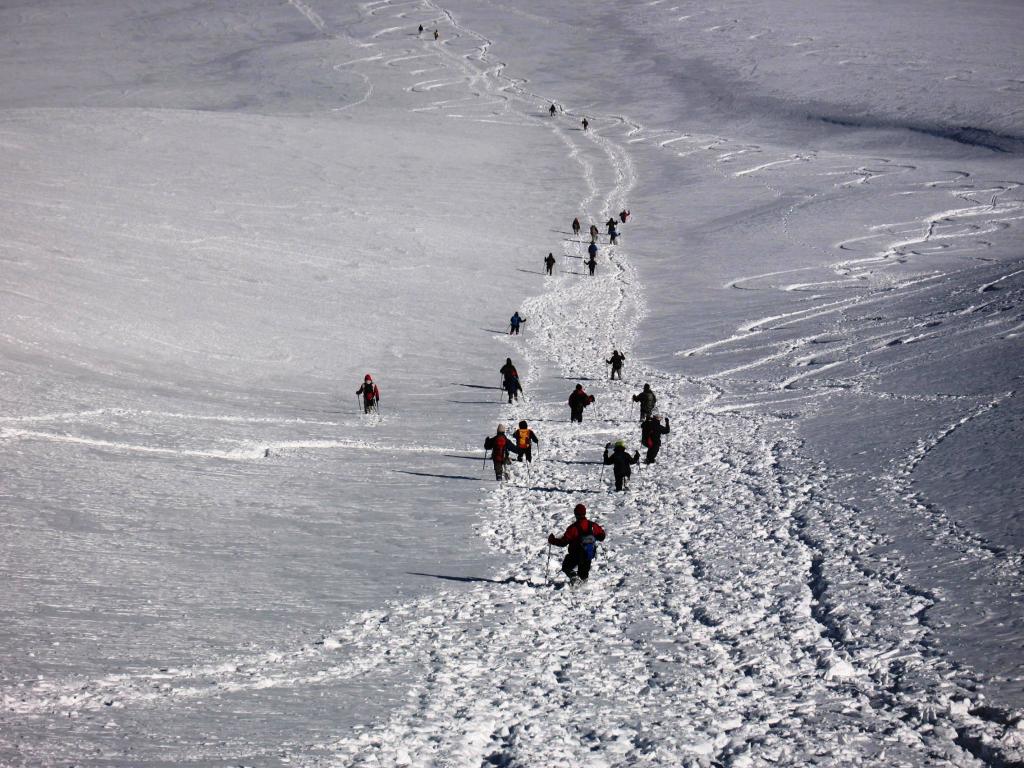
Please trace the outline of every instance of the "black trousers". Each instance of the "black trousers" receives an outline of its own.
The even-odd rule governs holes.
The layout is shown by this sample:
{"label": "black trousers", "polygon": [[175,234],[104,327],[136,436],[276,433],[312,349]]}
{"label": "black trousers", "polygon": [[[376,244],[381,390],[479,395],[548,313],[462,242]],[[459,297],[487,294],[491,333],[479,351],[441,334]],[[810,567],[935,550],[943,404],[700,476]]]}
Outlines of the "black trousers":
{"label": "black trousers", "polygon": [[575,569],[579,579],[584,580],[588,578],[591,566],[591,561],[581,552],[577,552],[570,550],[563,560],[561,570],[568,576],[572,576]]}
{"label": "black trousers", "polygon": [[611,372],[610,378],[612,379],[619,378],[621,381],[621,367],[613,366]]}
{"label": "black trousers", "polygon": [[581,408],[571,408],[570,417],[570,422],[578,422],[582,423],[583,409]]}
{"label": "black trousers", "polygon": [[616,474],[614,475],[615,481],[615,491],[622,491],[627,483],[630,476],[629,474],[622,475]]}
{"label": "black trousers", "polygon": [[525,456],[527,462],[532,462],[532,451],[530,446],[522,449],[516,448],[517,454],[518,454],[517,461],[522,461],[524,456]]}
{"label": "black trousers", "polygon": [[644,462],[648,464],[655,463],[656,456],[657,456],[660,450],[660,443],[648,447],[646,457]]}
{"label": "black trousers", "polygon": [[547,265],[546,268],[546,274],[548,275],[552,275],[552,273],[553,265]]}

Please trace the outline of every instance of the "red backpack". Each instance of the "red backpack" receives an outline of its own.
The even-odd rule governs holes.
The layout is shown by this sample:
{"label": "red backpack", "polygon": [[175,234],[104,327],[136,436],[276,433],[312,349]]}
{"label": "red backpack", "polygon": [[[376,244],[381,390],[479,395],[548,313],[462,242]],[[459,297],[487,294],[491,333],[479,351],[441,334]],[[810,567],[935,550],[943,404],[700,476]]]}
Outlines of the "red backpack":
{"label": "red backpack", "polygon": [[500,463],[504,463],[506,456],[508,439],[503,435],[498,435],[495,439],[492,454],[493,460]]}

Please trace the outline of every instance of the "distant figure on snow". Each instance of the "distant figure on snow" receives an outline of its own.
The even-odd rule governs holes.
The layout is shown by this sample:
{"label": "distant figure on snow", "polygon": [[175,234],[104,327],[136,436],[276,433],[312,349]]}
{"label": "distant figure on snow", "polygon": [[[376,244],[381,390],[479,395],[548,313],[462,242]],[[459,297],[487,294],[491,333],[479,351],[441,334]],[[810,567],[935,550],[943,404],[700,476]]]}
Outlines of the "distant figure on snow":
{"label": "distant figure on snow", "polygon": [[582,125],[583,131],[587,131],[588,129],[589,124],[588,120],[584,117],[582,121]]}
{"label": "distant figure on snow", "polygon": [[642,422],[647,420],[653,412],[657,399],[655,394],[651,389],[649,383],[645,383],[641,392],[632,397],[633,402],[640,402],[640,421]]}
{"label": "distant figure on snow", "polygon": [[439,38],[439,33],[437,29],[435,29],[433,33],[434,40],[437,41]]}
{"label": "distant figure on snow", "polygon": [[554,103],[552,103],[548,110],[551,117],[553,117],[556,115],[557,111],[556,107]]}
{"label": "distant figure on snow", "polygon": [[598,250],[597,244],[592,241],[588,247],[588,253],[591,258],[596,257]]}
{"label": "distant figure on snow", "polygon": [[603,465],[613,465],[613,471],[616,491],[623,491],[626,486],[631,475],[631,465],[639,463],[640,457],[638,450],[631,456],[626,452],[624,441],[620,440],[614,444],[613,452],[609,456],[609,449],[613,447],[611,443],[606,444],[603,457]]}
{"label": "distant figure on snow", "polygon": [[532,463],[532,444],[537,444],[539,448],[539,441],[532,429],[529,428],[527,421],[523,420],[519,422],[518,428],[513,434],[514,447],[517,453],[517,461],[522,461],[525,455],[527,463]]}
{"label": "distant figure on snow", "polygon": [[589,276],[594,276],[597,264],[596,256],[592,254],[589,259],[585,264],[589,271]]}
{"label": "distant figure on snow", "polygon": [[669,419],[666,416],[662,425],[662,418],[659,414],[654,414],[642,423],[641,428],[641,440],[643,445],[647,447],[647,453],[645,459],[645,464],[653,464],[660,449],[662,435],[667,435],[670,431]]}
{"label": "distant figure on snow", "polygon": [[578,236],[580,231],[581,226],[578,217],[575,217],[572,223],[572,228],[574,236]]}
{"label": "distant figure on snow", "polygon": [[505,434],[505,424],[498,423],[496,435],[485,438],[484,449],[490,451],[496,479],[498,482],[509,479],[509,467],[510,459],[509,455],[511,444]]}
{"label": "distant figure on snow", "polygon": [[424,30],[424,28],[422,24],[419,24],[418,29],[418,35],[422,35],[422,33]]}
{"label": "distant figure on snow", "polygon": [[363,408],[365,414],[369,414],[373,410],[377,410],[378,408],[380,393],[370,374],[366,374],[364,378],[364,382],[356,392],[357,396],[362,395]]}
{"label": "distant figure on snow", "polygon": [[499,371],[502,377],[502,388],[508,395],[508,403],[511,404],[514,398],[518,401],[518,396],[522,389],[519,379],[518,373],[510,358],[507,358],[505,363]]}
{"label": "distant figure on snow", "polygon": [[560,547],[569,547],[562,564],[561,569],[569,579],[570,584],[574,584],[578,581],[584,581],[588,578],[592,561],[596,555],[596,543],[605,540],[607,534],[600,525],[586,518],[586,507],[581,503],[574,508],[575,520],[559,538],[549,533],[548,544]]}
{"label": "distant figure on snow", "polygon": [[610,359],[606,360],[606,364],[611,365],[611,370],[610,379],[618,378],[621,381],[621,372],[626,356],[614,349]]}
{"label": "distant figure on snow", "polygon": [[630,211],[625,209],[619,213],[619,217],[622,224],[626,223],[630,216]]}
{"label": "distant figure on snow", "polygon": [[553,266],[555,265],[556,261],[552,253],[549,252],[548,256],[545,258],[544,262],[546,269],[546,275],[553,275]]}
{"label": "distant figure on snow", "polygon": [[519,315],[518,310],[510,317],[510,328],[509,335],[520,335],[520,325],[527,321]]}
{"label": "distant figure on snow", "polygon": [[568,404],[570,408],[570,421],[582,423],[583,412],[586,407],[595,402],[595,397],[586,393],[583,388],[583,384],[577,384],[574,390],[570,395],[568,399]]}
{"label": "distant figure on snow", "polygon": [[591,243],[595,243],[597,239],[599,230],[595,224],[591,224],[589,230],[591,238]]}

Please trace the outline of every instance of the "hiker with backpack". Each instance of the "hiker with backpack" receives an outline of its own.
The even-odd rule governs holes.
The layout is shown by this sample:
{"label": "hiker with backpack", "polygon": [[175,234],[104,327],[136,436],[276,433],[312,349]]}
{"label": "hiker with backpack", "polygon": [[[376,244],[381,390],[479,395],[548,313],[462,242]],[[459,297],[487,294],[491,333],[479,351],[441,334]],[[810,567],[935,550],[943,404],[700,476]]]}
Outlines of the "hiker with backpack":
{"label": "hiker with backpack", "polygon": [[553,275],[553,266],[555,265],[556,261],[551,252],[547,256],[544,261],[547,275]]}
{"label": "hiker with backpack", "polygon": [[589,231],[591,238],[591,244],[595,243],[598,237],[599,230],[596,225],[592,223],[590,226]]}
{"label": "hiker with backpack", "polygon": [[669,419],[666,416],[662,425],[662,417],[656,413],[642,423],[641,428],[641,440],[643,445],[647,447],[647,452],[645,460],[645,464],[653,464],[660,449],[662,435],[667,435],[670,431]]}
{"label": "hiker with backpack", "polygon": [[616,245],[618,238],[618,233],[617,228],[614,222],[608,227],[608,233],[611,244]]}
{"label": "hiker with backpack", "polygon": [[591,255],[588,261],[584,262],[589,271],[589,276],[594,276],[597,264],[596,257],[593,255]]}
{"label": "hiker with backpack", "polygon": [[621,223],[625,224],[631,215],[629,210],[623,209],[619,214],[619,218]]}
{"label": "hiker with backpack", "polygon": [[611,370],[610,379],[618,378],[621,382],[621,372],[626,356],[614,349],[610,359],[606,360],[606,364],[611,365]]}
{"label": "hiker with backpack", "polygon": [[655,394],[651,389],[649,383],[645,383],[641,392],[632,397],[632,401],[640,403],[640,421],[643,422],[647,420],[653,412],[657,399]]}
{"label": "hiker with backpack", "polygon": [[506,428],[504,424],[498,423],[495,435],[485,438],[484,449],[491,451],[491,460],[493,464],[496,480],[500,482],[509,479],[509,469],[511,442],[505,435]]}
{"label": "hiker with backpack", "polygon": [[502,377],[502,389],[508,394],[508,403],[511,404],[514,398],[518,401],[518,395],[523,391],[519,379],[518,373],[510,358],[507,358],[505,363],[499,371]]}
{"label": "hiker with backpack", "polygon": [[581,225],[578,217],[574,217],[572,224],[572,228],[574,236],[578,236],[580,231]]}
{"label": "hiker with backpack", "polygon": [[514,449],[517,454],[517,461],[522,462],[524,455],[528,463],[532,463],[532,444],[537,444],[539,448],[539,441],[532,429],[529,428],[527,421],[521,420],[518,425],[518,429],[513,432],[513,439]]}
{"label": "hiker with backpack", "polygon": [[575,521],[567,528],[561,538],[549,533],[548,544],[559,547],[569,547],[562,564],[561,569],[569,579],[570,584],[574,584],[578,581],[584,581],[588,578],[592,561],[596,556],[596,543],[606,539],[606,531],[597,523],[586,518],[586,506],[580,502],[574,509]]}
{"label": "hiker with backpack", "polygon": [[[635,451],[631,457],[626,451],[624,440],[615,441],[614,448],[611,443],[606,444],[603,456],[603,465],[613,465],[613,471],[616,491],[623,491],[628,484],[628,480],[631,476],[631,465],[639,464],[640,458],[639,451]],[[613,448],[611,455],[608,451]]]}
{"label": "hiker with backpack", "polygon": [[552,118],[553,117],[557,114],[557,109],[554,103],[552,103],[549,108],[549,114]]}
{"label": "hiker with backpack", "polygon": [[357,396],[361,395],[363,405],[364,413],[368,414],[373,410],[377,410],[380,397],[379,389],[373,381],[371,375],[367,373],[364,378],[364,382],[356,392]]}
{"label": "hiker with backpack", "polygon": [[582,423],[583,410],[590,405],[595,402],[595,397],[586,393],[583,388],[583,384],[577,384],[574,390],[570,395],[568,399],[568,404],[570,408],[570,421]]}
{"label": "hiker with backpack", "polygon": [[520,325],[526,321],[519,314],[516,310],[510,320],[510,328],[509,335],[520,335]]}

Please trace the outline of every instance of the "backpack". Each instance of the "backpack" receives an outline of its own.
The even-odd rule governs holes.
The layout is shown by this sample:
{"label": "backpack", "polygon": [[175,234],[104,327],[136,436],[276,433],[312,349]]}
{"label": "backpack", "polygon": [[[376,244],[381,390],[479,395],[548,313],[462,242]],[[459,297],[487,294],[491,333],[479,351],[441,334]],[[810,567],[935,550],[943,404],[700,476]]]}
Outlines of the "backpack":
{"label": "backpack", "polygon": [[596,538],[593,534],[593,529],[592,524],[588,520],[588,529],[586,533],[581,530],[580,545],[583,553],[588,561],[593,560],[596,556],[596,546],[597,542]]}
{"label": "backpack", "polygon": [[499,463],[504,463],[506,458],[506,451],[508,440],[504,435],[500,435],[495,438],[492,454],[492,459]]}
{"label": "backpack", "polygon": [[517,446],[521,449],[525,449],[529,448],[530,442],[528,429],[520,429],[515,432],[517,439]]}

